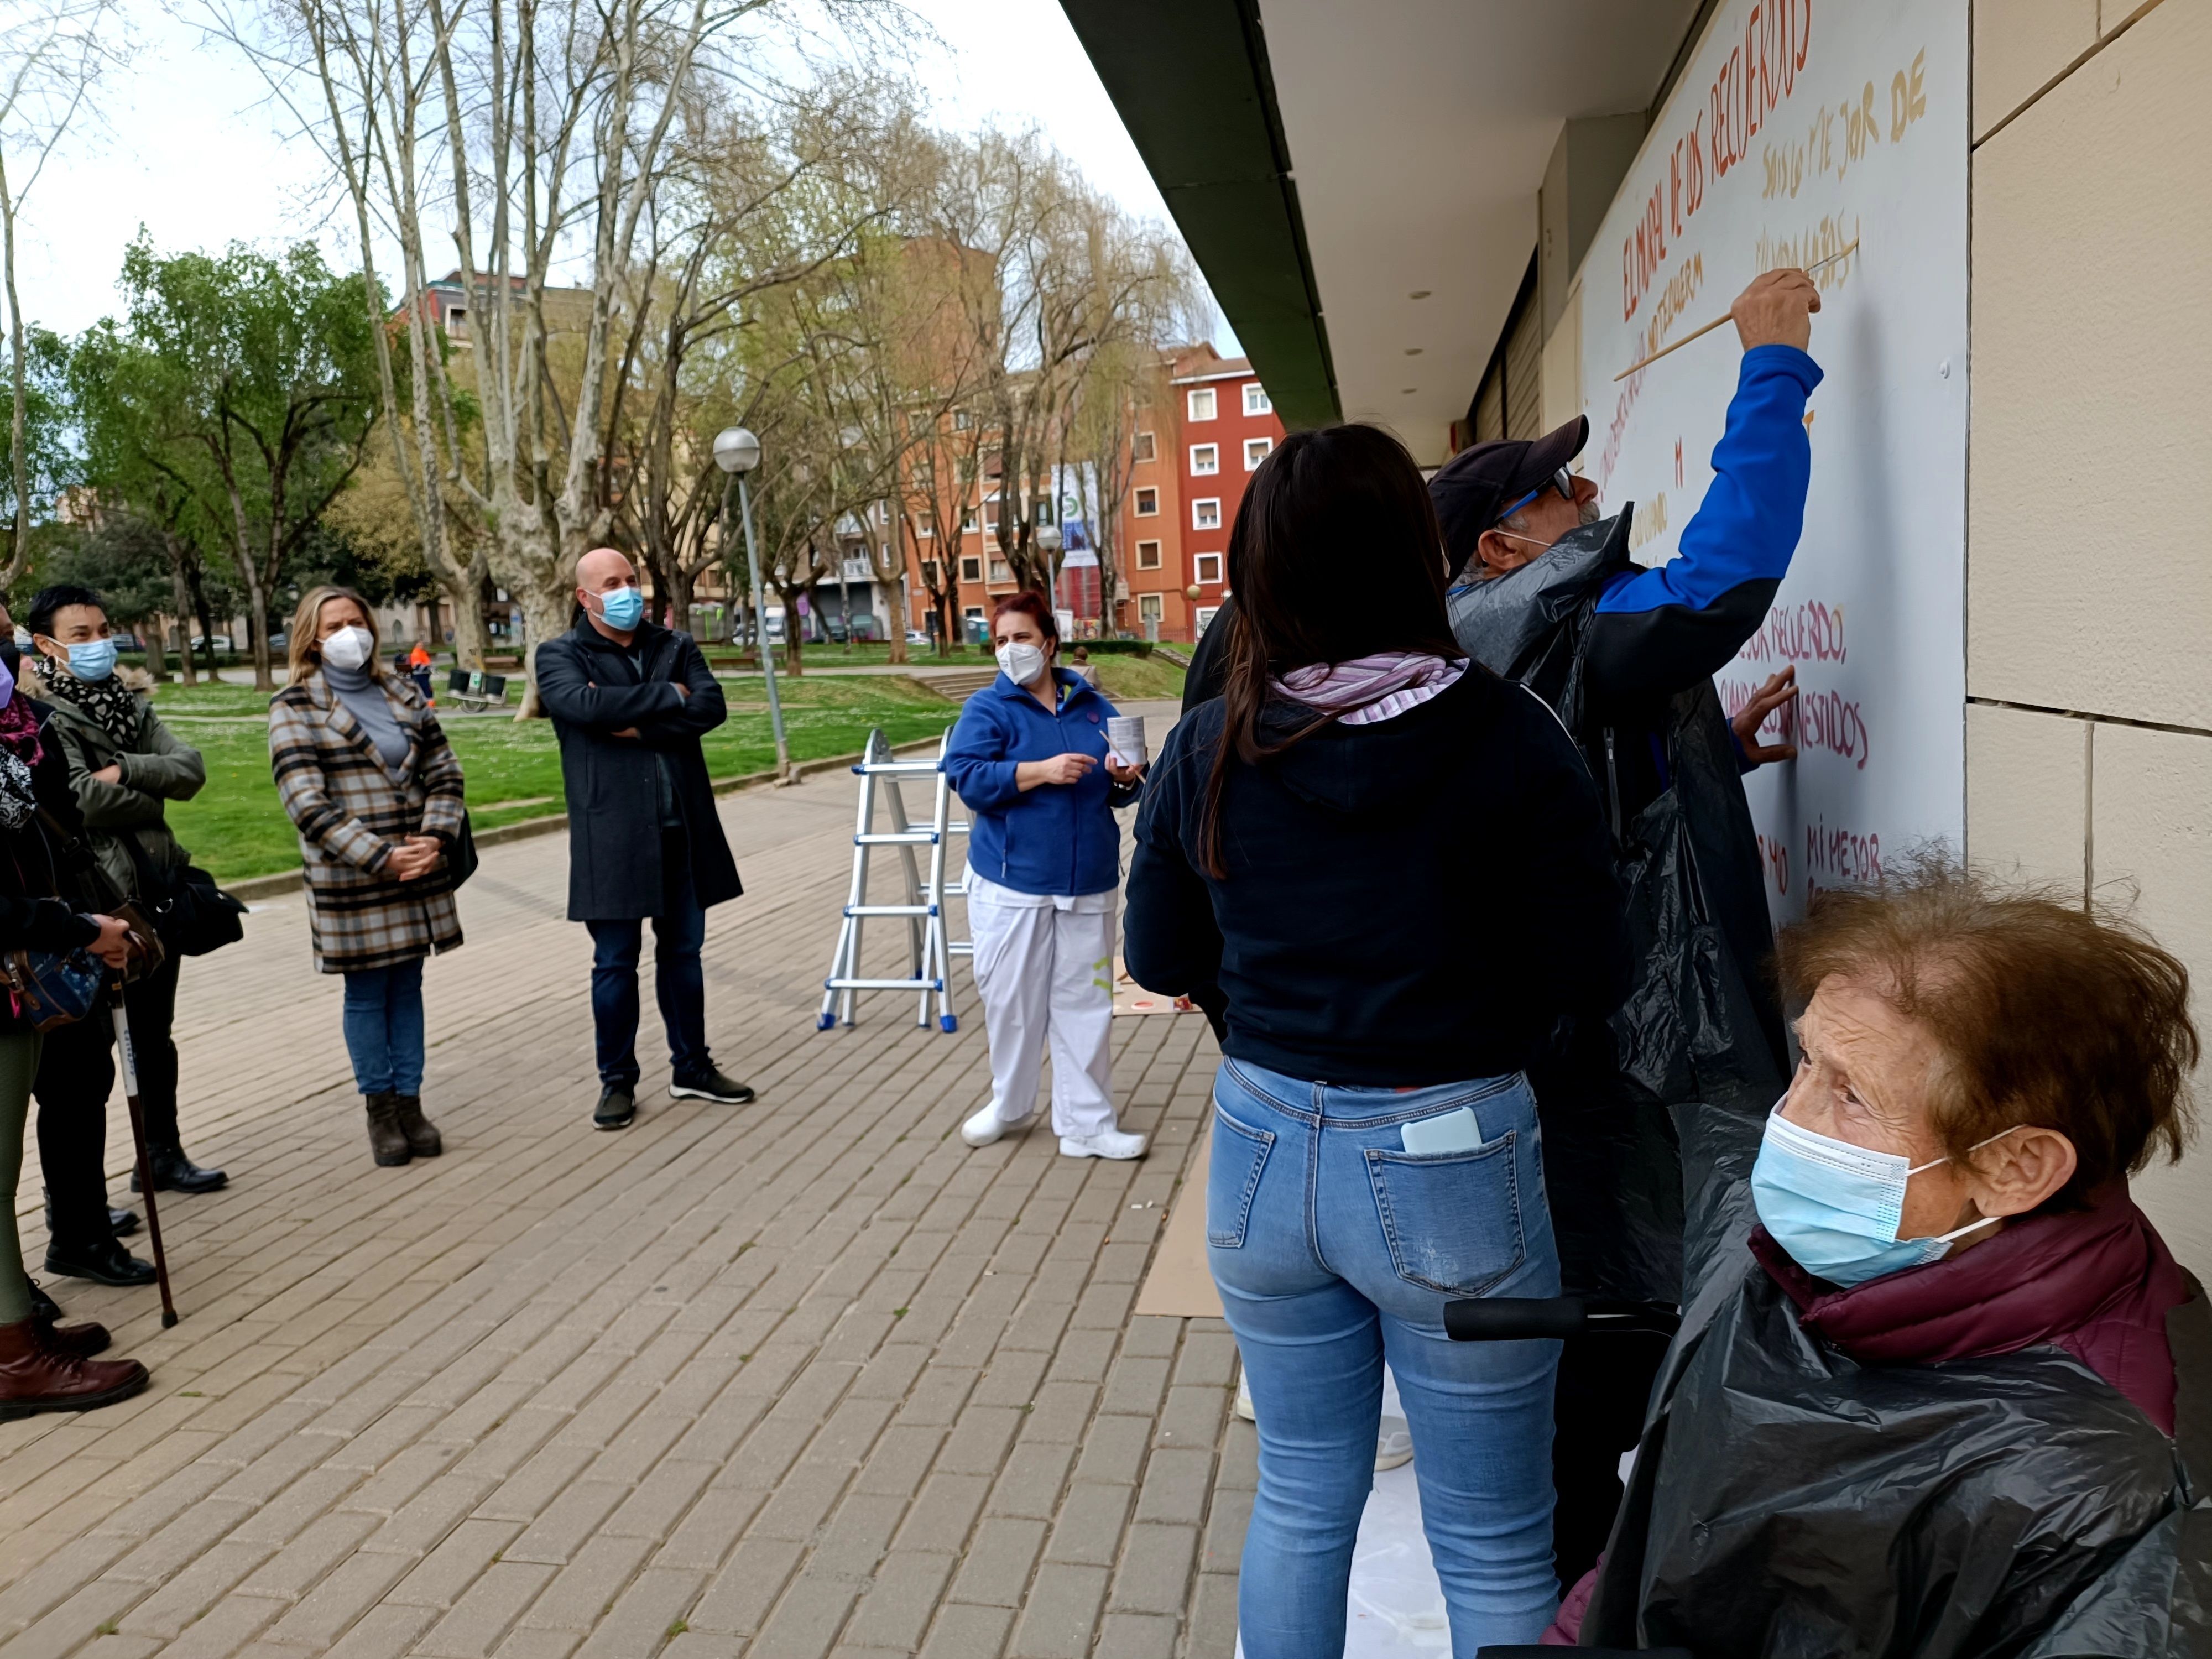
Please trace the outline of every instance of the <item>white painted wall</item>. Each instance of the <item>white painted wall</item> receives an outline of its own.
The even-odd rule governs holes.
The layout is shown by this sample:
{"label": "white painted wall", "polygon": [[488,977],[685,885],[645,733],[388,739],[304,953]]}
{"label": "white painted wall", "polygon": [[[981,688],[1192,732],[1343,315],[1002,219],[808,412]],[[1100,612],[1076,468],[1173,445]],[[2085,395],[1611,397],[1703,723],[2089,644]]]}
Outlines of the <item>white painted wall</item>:
{"label": "white painted wall", "polygon": [[1967,340],[1968,18],[1966,0],[1732,0],[1718,9],[1630,172],[1582,269],[1581,386],[1593,430],[1584,463],[1610,504],[1637,503],[1637,556],[1647,564],[1672,558],[1711,480],[1710,459],[1735,385],[1741,349],[1727,326],[1620,381],[1619,373],[1720,313],[1758,272],[1849,253],[1814,273],[1824,292],[1811,349],[1827,376],[1811,402],[1812,482],[1803,536],[1769,623],[1716,683],[1733,709],[1771,672],[1795,660],[1802,698],[1790,729],[1802,755],[1746,780],[1778,920],[1801,914],[1809,890],[1878,878],[1883,857],[1936,838],[1958,847],[1964,836],[1963,626]]}

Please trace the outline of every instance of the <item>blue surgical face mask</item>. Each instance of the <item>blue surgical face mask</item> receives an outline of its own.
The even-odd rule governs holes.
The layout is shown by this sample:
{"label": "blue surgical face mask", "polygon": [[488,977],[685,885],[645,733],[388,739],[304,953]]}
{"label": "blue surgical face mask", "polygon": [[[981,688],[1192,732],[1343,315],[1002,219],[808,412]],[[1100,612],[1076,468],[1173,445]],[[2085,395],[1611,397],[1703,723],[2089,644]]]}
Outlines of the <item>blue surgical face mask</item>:
{"label": "blue surgical face mask", "polygon": [[628,631],[635,628],[642,617],[644,605],[641,589],[633,586],[610,591],[599,596],[601,617],[609,627],[619,631]]}
{"label": "blue surgical face mask", "polygon": [[1943,1258],[1954,1240],[2002,1219],[1992,1216],[1936,1237],[1904,1239],[1897,1237],[1909,1177],[1949,1160],[1942,1158],[1915,1167],[1903,1156],[1874,1151],[1811,1132],[1784,1119],[1778,1105],[1769,1117],[1751,1179],[1756,1212],[1770,1235],[1799,1265],[1818,1278],[1847,1287]]}
{"label": "blue surgical face mask", "polygon": [[117,647],[111,638],[72,643],[67,647],[70,671],[79,680],[92,683],[105,681],[113,673],[117,655]]}

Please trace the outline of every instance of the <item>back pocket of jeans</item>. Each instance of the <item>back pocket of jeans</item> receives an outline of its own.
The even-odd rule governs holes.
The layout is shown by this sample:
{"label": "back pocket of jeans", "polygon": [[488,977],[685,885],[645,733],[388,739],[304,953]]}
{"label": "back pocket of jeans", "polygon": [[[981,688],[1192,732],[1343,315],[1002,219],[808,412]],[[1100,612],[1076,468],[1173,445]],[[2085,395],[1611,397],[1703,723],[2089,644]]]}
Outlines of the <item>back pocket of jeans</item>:
{"label": "back pocket of jeans", "polygon": [[1214,1131],[1210,1146],[1206,1200],[1207,1238],[1211,1247],[1238,1249],[1244,1244],[1251,1206],[1266,1163],[1276,1138],[1273,1132],[1248,1126],[1229,1116],[1217,1103],[1214,1111]]}
{"label": "back pocket of jeans", "polygon": [[1402,1279],[1427,1289],[1458,1297],[1479,1297],[1517,1268],[1526,1256],[1516,1159],[1516,1133],[1510,1131],[1498,1139],[1467,1152],[1420,1155],[1371,1148],[1364,1152],[1377,1210],[1395,1268]]}

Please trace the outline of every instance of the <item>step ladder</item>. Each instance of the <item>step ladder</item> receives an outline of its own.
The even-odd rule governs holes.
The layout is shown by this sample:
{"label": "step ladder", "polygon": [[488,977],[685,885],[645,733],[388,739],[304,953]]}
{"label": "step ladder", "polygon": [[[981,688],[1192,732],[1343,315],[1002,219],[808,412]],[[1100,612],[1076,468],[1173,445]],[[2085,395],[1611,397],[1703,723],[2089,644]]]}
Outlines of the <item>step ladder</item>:
{"label": "step ladder", "polygon": [[[949,939],[945,900],[965,894],[964,881],[946,879],[951,838],[968,834],[969,824],[951,817],[953,799],[943,763],[951,729],[940,737],[935,758],[896,759],[882,729],[871,730],[862,760],[851,769],[860,780],[852,879],[817,1021],[818,1030],[853,1024],[856,994],[866,991],[903,991],[918,996],[917,1024],[927,1026],[934,997],[937,1024],[946,1034],[957,1030],[949,994],[949,957],[973,953],[972,941]],[[860,973],[863,923],[871,917],[905,919],[908,930],[910,973],[906,978],[870,978]],[[878,848],[896,848],[902,878],[898,903],[870,902],[868,881],[871,854]],[[909,816],[901,790],[902,780],[932,777],[933,793],[929,821],[918,826]],[[878,799],[887,807],[888,830],[876,828]],[[926,873],[916,851],[927,848]]]}

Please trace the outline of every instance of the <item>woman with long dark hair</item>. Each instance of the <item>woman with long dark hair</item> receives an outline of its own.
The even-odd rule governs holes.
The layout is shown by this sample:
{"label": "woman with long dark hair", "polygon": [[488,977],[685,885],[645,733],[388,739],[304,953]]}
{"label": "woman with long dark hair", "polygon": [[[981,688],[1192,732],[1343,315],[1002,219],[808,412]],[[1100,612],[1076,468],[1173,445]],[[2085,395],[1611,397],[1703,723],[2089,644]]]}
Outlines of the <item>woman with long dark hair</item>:
{"label": "woman with long dark hair", "polygon": [[1413,1431],[1424,1519],[1459,1653],[1537,1640],[1557,1601],[1550,1531],[1554,1343],[1450,1344],[1441,1312],[1455,1297],[1556,1295],[1559,1273],[1544,1190],[1534,1099],[1522,1073],[1562,1016],[1606,1011],[1626,982],[1619,899],[1594,787],[1567,734],[1538,699],[1468,661],[1446,623],[1444,554],[1428,494],[1407,452],[1380,430],[1349,425],[1289,436],[1257,470],[1233,526],[1228,558],[1235,595],[1224,690],[1177,725],[1158,757],[1137,828],[1124,950],[1133,978],[1164,995],[1215,983],[1226,1000],[1224,1059],[1217,1079],[1206,1201],[1209,1257],[1256,1405],[1261,1479],[1243,1562],[1239,1625],[1248,1659],[1317,1659],[1342,1652],[1352,1548],[1371,1479],[1386,1358]]}

